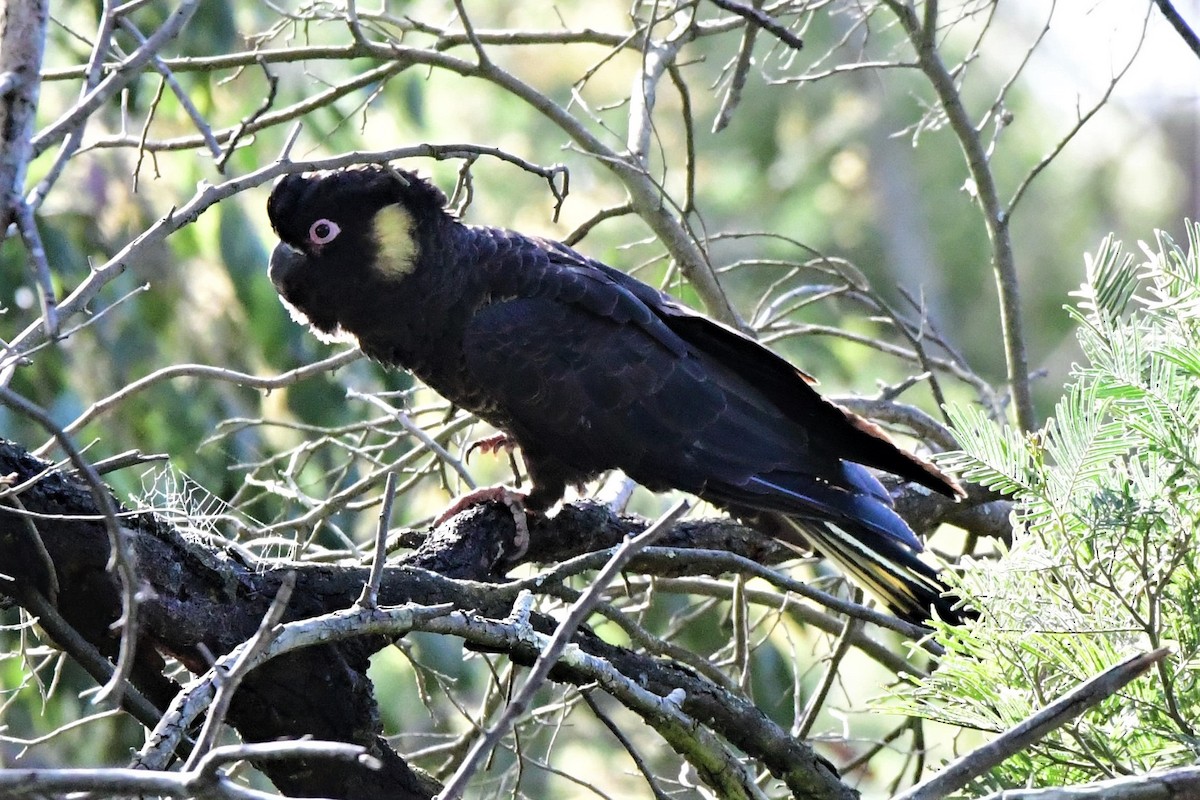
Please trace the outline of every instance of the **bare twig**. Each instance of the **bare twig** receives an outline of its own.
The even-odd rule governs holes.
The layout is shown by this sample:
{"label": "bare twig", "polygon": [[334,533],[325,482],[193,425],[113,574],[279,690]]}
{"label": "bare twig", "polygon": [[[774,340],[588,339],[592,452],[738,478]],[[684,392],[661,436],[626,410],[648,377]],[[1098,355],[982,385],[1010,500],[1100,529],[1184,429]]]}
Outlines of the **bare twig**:
{"label": "bare twig", "polygon": [[[223,128],[211,133],[214,140],[224,146],[225,152],[221,159],[227,160],[240,139],[245,136],[301,118],[309,112],[331,106],[337,100],[365,87],[382,84],[402,70],[402,65],[387,63],[365,71],[351,79],[309,96],[287,107],[271,112],[271,87],[274,82],[273,76],[267,73],[268,95],[256,110],[231,127]],[[141,135],[117,134],[99,137],[89,143],[87,150],[136,146],[148,152],[155,152],[191,150],[207,144],[204,134],[189,134],[162,140],[147,140],[145,129]]]}
{"label": "bare twig", "polygon": [[758,3],[751,7],[735,0],[710,0],[717,6],[744,18],[749,22],[766,30],[777,37],[782,42],[789,47],[799,50],[803,47],[803,41],[789,30],[758,8]]}
{"label": "bare twig", "polygon": [[40,233],[37,226],[33,207],[14,194],[11,200],[16,209],[17,224],[28,253],[31,270],[38,288],[45,333],[50,340],[59,336],[59,323],[57,311],[57,302],[50,268]]}
{"label": "bare twig", "polygon": [[158,29],[144,43],[61,117],[34,137],[32,141],[32,153],[35,157],[85,122],[97,108],[139,75],[143,67],[169,42],[176,37],[194,13],[199,4],[199,0],[182,0]]}
{"label": "bare twig", "polygon": [[[94,403],[78,417],[62,429],[65,434],[73,434],[98,417],[118,407],[133,395],[161,382],[181,377],[196,377],[222,381],[264,390],[270,390],[285,387],[314,375],[335,370],[360,358],[362,354],[358,348],[351,348],[324,359],[272,377],[257,376],[226,368],[199,364],[178,364],[163,368],[126,385],[116,392]],[[54,444],[53,438],[32,453],[44,459]]]}
{"label": "bare twig", "polygon": [[[36,617],[39,624],[56,644],[74,660],[100,685],[107,685],[113,678],[115,670],[111,662],[64,620],[58,610],[37,591],[27,591],[21,595],[21,603]],[[150,731],[160,720],[159,710],[132,684],[126,686],[120,698],[121,706]]]}
{"label": "bare twig", "polygon": [[378,606],[378,591],[387,557],[387,534],[396,493],[397,476],[394,471],[387,474],[381,510],[376,532],[375,546],[370,575],[357,602],[358,606],[372,610]]}
{"label": "bare twig", "polygon": [[[180,104],[199,132],[214,159],[222,159],[222,151],[214,136],[210,125],[193,103],[189,94],[182,88],[172,72],[156,54],[150,60],[150,64],[162,77],[167,86],[172,90]],[[147,43],[146,38],[127,17],[122,17],[119,22],[122,28],[131,35],[143,46]]]}
{"label": "bare twig", "polygon": [[618,741],[626,751],[646,781],[656,800],[671,800],[671,796],[659,786],[659,781],[650,767],[640,755],[633,744],[618,725],[599,706],[593,698],[591,692],[586,690],[581,693],[584,701],[592,712]]}
{"label": "bare twig", "polygon": [[[829,656],[828,664],[816,690],[810,695],[801,718],[795,724],[792,732],[799,739],[806,739],[822,707],[827,696],[835,681],[843,659],[850,649],[856,629],[862,624],[856,617],[848,616]],[[856,590],[856,594],[861,594],[861,590]]]}
{"label": "bare twig", "polygon": [[1076,120],[1069,130],[1060,137],[1058,141],[1026,174],[1013,192],[1005,210],[1010,216],[1015,210],[1029,187],[1060,154],[1090,120],[1108,105],[1109,100],[1119,83],[1132,67],[1144,43],[1148,28],[1150,11],[1143,18],[1137,46],[1121,68],[1111,79],[1101,96],[1096,100],[1086,112],[1079,113]]}
{"label": "bare twig", "polygon": [[164,453],[154,454],[146,454],[134,448],[96,461],[91,464],[99,476],[130,467],[169,460],[169,455]]}
{"label": "bare twig", "polygon": [[579,243],[591,230],[604,221],[633,213],[633,209],[630,203],[624,203],[613,207],[602,209],[581,224],[567,236],[562,239],[563,243],[569,246],[573,246]]}
{"label": "bare twig", "polygon": [[463,795],[467,784],[484,759],[508,731],[518,716],[524,713],[534,694],[541,686],[577,629],[592,612],[608,585],[631,559],[669,529],[672,523],[686,511],[689,505],[686,500],[681,500],[644,532],[627,540],[608,560],[587,591],[576,601],[543,650],[521,689],[511,700],[500,720],[478,740],[439,795],[439,800],[455,800]]}
{"label": "bare twig", "polygon": [[490,64],[491,60],[484,46],[478,37],[463,4],[462,0],[454,0],[455,7],[467,38],[475,52],[481,68]]}
{"label": "bare twig", "polygon": [[[762,799],[766,797],[755,784],[753,777],[726,745],[697,721],[684,713],[680,706],[689,700],[682,689],[676,689],[664,697],[648,691],[636,680],[621,674],[607,660],[591,655],[580,648],[568,647],[560,653],[561,663],[577,673],[588,676],[621,702],[652,724],[677,751],[691,762],[706,781],[715,788],[721,797]],[[514,642],[530,642],[546,653],[549,642],[546,637],[532,631],[527,620],[497,621],[480,619],[458,612],[442,618],[430,620],[423,626],[426,631],[459,635],[484,647],[513,646]],[[446,799],[462,797],[461,790],[452,781],[437,797]],[[796,779],[811,778],[812,773],[798,765],[797,774]],[[840,797],[848,796],[848,790],[829,794]]]}
{"label": "bare twig", "polygon": [[[217,674],[226,672],[241,660],[239,669],[250,670],[273,658],[302,648],[375,634],[383,634],[394,637],[407,633],[419,621],[423,624],[452,610],[448,605],[430,606],[406,605],[387,609],[369,609],[355,608],[278,626],[265,648],[246,642],[218,660],[209,671],[189,684],[176,698],[135,759],[135,766],[146,769],[160,769],[165,767],[186,730],[214,701],[220,681]],[[243,654],[252,647],[255,651],[243,659]]]}
{"label": "bare twig", "polygon": [[[791,592],[820,604],[836,612],[842,613],[899,633],[917,642],[936,655],[942,652],[939,645],[928,640],[928,629],[901,620],[889,614],[833,595],[815,588],[806,583],[744,557],[724,551],[694,548],[685,550],[688,566],[713,572],[738,572],[764,579],[783,590]],[[551,570],[527,581],[539,587],[548,581],[560,579],[560,575],[575,573],[582,569],[597,568],[608,558],[609,551],[588,553],[563,562]],[[678,569],[679,550],[674,548],[648,547],[634,558],[634,566],[639,570]]]}
{"label": "bare twig", "polygon": [[241,139],[261,121],[274,105],[278,87],[279,80],[269,69],[265,63],[259,62],[268,85],[268,92],[256,109],[241,120],[228,136],[225,143],[224,149],[219,158],[216,165],[219,172],[224,173],[225,166],[236,150]]}
{"label": "bare twig", "polygon": [[352,389],[347,392],[348,398],[363,400],[390,414],[401,426],[446,464],[452,468],[470,489],[476,488],[475,482],[463,463],[455,457],[418,425],[404,411],[389,404],[376,395],[359,392]]}
{"label": "bare twig", "polygon": [[999,193],[984,147],[963,102],[954,78],[943,62],[936,38],[925,35],[928,25],[919,18],[911,5],[900,0],[884,0],[886,6],[894,13],[916,52],[919,66],[930,82],[963,152],[992,248],[992,263],[1001,306],[1002,331],[1008,370],[1008,384],[1012,394],[1017,424],[1025,431],[1036,429],[1037,421],[1032,399],[1026,342],[1020,307],[1019,283],[1012,246],[1009,215],[1000,200]]}
{"label": "bare twig", "polygon": [[923,442],[942,450],[952,450],[960,447],[952,431],[933,417],[917,407],[893,400],[875,399],[850,396],[837,396],[829,398],[834,402],[859,414],[869,418],[890,424],[903,425]]}
{"label": "bare twig", "polygon": [[[756,589],[745,589],[745,597],[749,602],[787,614],[800,622],[831,634],[838,635],[845,629],[845,618],[826,613],[808,604],[796,602],[795,598],[785,593]],[[879,663],[884,668],[896,675],[909,675],[919,679],[926,677],[926,673],[895,652],[865,633],[860,625],[851,630],[849,638],[851,645]],[[726,598],[732,597],[732,590],[728,581],[702,577],[684,578],[660,578],[653,578],[653,587],[655,591]],[[639,587],[639,581],[632,586]]]}
{"label": "bare twig", "polygon": [[[102,66],[108,54],[113,33],[119,17],[114,8],[115,0],[105,0],[102,4],[98,29],[86,69],[85,81],[81,91],[81,98],[86,96],[102,81]],[[87,120],[86,117],[69,130],[51,167],[27,196],[26,201],[31,208],[38,209],[60,177],[67,164],[79,150]]]}
{"label": "bare twig", "polygon": [[237,688],[248,673],[256,658],[267,649],[278,632],[277,627],[287,609],[296,581],[295,572],[290,572],[285,575],[273,600],[255,633],[240,650],[238,657],[226,668],[213,673],[216,683],[216,690],[212,706],[185,766],[185,770],[198,769],[203,759],[207,758],[214,747]]}
{"label": "bare twig", "polygon": [[137,604],[138,580],[132,557],[126,542],[124,530],[117,519],[117,510],[114,500],[93,467],[74,445],[69,435],[60,430],[48,413],[27,399],[6,387],[0,386],[0,402],[32,419],[53,435],[66,455],[85,481],[97,507],[101,511],[110,546],[110,567],[115,567],[122,592],[122,614],[116,625],[122,630],[116,669],[94,700],[98,703],[120,698],[133,665],[138,636]]}
{"label": "bare twig", "polygon": [[[712,126],[712,133],[719,133],[728,125],[740,101],[750,68],[753,62],[753,50],[759,26],[754,24],[747,24],[743,31],[736,58],[721,105]],[[753,0],[751,10],[760,11],[763,0]]]}
{"label": "bare twig", "polygon": [[659,82],[675,59],[680,49],[694,38],[692,15],[688,13],[677,18],[675,27],[667,37],[661,41],[646,38],[643,43],[643,62],[635,89],[631,92],[628,116],[628,131],[626,145],[631,158],[640,168],[645,169],[649,162],[651,136],[654,125],[653,120]]}

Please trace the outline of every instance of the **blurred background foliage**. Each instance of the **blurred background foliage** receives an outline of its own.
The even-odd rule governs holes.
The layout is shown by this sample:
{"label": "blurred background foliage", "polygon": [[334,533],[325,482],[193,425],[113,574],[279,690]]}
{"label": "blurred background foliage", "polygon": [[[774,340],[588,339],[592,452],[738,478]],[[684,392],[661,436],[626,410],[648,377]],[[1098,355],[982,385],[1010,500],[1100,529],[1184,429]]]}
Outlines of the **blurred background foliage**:
{"label": "blurred background foliage", "polygon": [[[839,332],[904,344],[891,326],[844,288],[861,285],[914,319],[923,313],[981,380],[1003,393],[1005,367],[989,246],[956,138],[930,110],[935,98],[912,57],[893,16],[874,4],[830,2],[776,9],[806,44],[798,53],[760,30],[741,98],[726,127],[714,133],[742,32],[738,26],[682,45],[676,78],[658,84],[648,168],[677,204],[694,188],[686,219],[709,253],[736,310],[830,393],[874,395],[919,370]],[[256,65],[251,50],[350,45],[342,4],[206,1],[164,54],[179,85],[214,132],[234,130],[248,119],[275,123],[240,137],[221,174],[177,96],[148,68],[89,119],[83,141],[40,211],[39,223],[60,297],[194,191],[272,163],[289,144],[292,161],[419,144],[489,146],[542,166],[565,164],[570,190],[558,214],[544,178],[487,155],[470,163],[465,220],[563,239],[627,197],[623,186],[544,114],[491,83],[432,68],[336,54]],[[1048,415],[1079,352],[1064,300],[1081,281],[1084,252],[1109,231],[1131,240],[1196,213],[1198,63],[1146,3],[1100,0],[1084,8],[971,1],[941,4],[937,39],[973,119],[992,118],[981,134],[1005,200],[1047,154],[1056,153],[1015,208],[1012,226],[1038,411]],[[396,521],[417,526],[464,485],[381,401],[399,409],[459,455],[470,428],[403,375],[360,361],[269,392],[205,378],[177,377],[137,393],[75,434],[94,460],[135,448],[168,457],[169,469],[128,469],[105,476],[129,500],[173,511],[201,534],[238,538],[262,555],[366,559],[383,466],[398,463],[412,476]],[[35,352],[13,373],[11,386],[66,426],[94,403],[160,368],[193,362],[269,377],[335,353],[290,319],[265,276],[266,258],[275,241],[264,210],[269,184],[235,194],[135,259],[93,302],[86,326]],[[465,2],[476,31],[600,31],[603,41],[488,45],[495,63],[567,109],[607,146],[625,150],[631,89],[644,55],[610,46],[656,9],[653,4],[546,0],[509,4]],[[443,704],[422,723],[413,712],[434,684],[472,709],[500,702],[504,665],[465,670],[457,644],[417,637],[378,659],[383,708],[410,750],[468,728],[463,715]],[[773,610],[758,611],[749,692],[786,726],[818,680],[831,638]],[[892,674],[854,650],[812,731],[833,760],[844,767],[892,733],[917,730],[909,721],[861,712]],[[37,127],[51,123],[77,100],[101,4],[63,0],[53,4]],[[626,214],[592,226],[576,248],[701,305],[642,219]],[[730,599],[661,591],[644,622],[718,663],[729,663]],[[386,2],[361,18],[372,34],[404,32],[404,44],[439,46],[438,29],[461,31],[452,2]],[[9,340],[38,320],[37,294],[20,240],[9,236],[0,248],[0,339]],[[870,794],[977,739],[950,731],[919,738],[944,742],[927,761],[909,748],[883,748],[849,775]],[[0,663],[13,708],[37,708],[37,677],[54,670],[52,658],[36,670]],[[78,701],[58,691],[42,715],[4,713],[11,731],[46,732],[73,716],[59,704]],[[449,194],[466,174],[463,159],[414,158],[402,165],[433,177]],[[22,416],[0,406],[0,432],[34,448],[48,435]],[[149,1],[130,17],[144,33],[156,29],[172,7]],[[481,485],[507,478],[504,460],[477,459],[470,472]],[[926,382],[917,381],[899,399],[938,413]],[[948,398],[967,405],[982,400],[968,381],[950,381]],[[52,146],[30,164],[30,185],[51,170]],[[33,749],[73,760],[92,761],[72,744]],[[802,266],[820,256],[845,262],[830,274]],[[1097,113],[1059,153],[1059,143],[1094,105]],[[119,762],[132,734],[110,740],[109,758]],[[699,20],[728,19],[716,6],[699,4]],[[470,60],[471,46],[461,41],[445,50]],[[295,107],[325,93],[328,100],[301,114]],[[127,53],[138,44],[119,30],[115,39]],[[546,703],[579,703],[551,689]],[[642,495],[639,508],[652,513],[657,501]],[[666,18],[654,30],[666,37],[674,23]]]}

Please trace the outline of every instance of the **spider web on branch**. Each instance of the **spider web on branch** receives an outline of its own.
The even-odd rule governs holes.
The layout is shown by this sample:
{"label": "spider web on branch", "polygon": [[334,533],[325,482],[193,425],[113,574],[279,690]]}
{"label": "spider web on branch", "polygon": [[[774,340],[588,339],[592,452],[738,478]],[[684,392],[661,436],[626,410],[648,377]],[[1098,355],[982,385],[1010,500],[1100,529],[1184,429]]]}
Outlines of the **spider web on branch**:
{"label": "spider web on branch", "polygon": [[[139,509],[152,511],[184,535],[202,540],[217,540],[224,546],[249,538],[254,531],[262,527],[262,523],[219,497],[183,471],[169,464],[146,470],[140,477],[141,491],[133,500]],[[281,540],[270,547],[276,557],[295,557],[295,542]],[[268,554],[258,552],[259,558]]]}

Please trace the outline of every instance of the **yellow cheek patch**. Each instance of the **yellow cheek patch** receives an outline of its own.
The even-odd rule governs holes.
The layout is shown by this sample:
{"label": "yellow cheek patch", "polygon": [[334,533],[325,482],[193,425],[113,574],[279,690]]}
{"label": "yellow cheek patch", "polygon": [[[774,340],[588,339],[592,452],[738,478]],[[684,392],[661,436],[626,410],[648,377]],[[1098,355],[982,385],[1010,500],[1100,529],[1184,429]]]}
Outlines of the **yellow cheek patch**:
{"label": "yellow cheek patch", "polygon": [[378,254],[374,269],[388,277],[398,277],[410,273],[415,267],[419,252],[419,248],[413,236],[413,219],[407,210],[398,205],[389,205],[379,210],[374,217],[373,232]]}

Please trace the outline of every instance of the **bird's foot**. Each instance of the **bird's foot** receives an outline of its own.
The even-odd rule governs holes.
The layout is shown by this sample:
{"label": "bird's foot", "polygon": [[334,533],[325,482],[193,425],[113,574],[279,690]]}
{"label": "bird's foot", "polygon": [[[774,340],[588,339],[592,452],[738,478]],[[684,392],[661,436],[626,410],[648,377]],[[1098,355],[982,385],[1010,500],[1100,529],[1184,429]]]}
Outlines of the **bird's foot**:
{"label": "bird's foot", "polygon": [[[510,559],[520,558],[528,549],[530,542],[529,524],[525,506],[527,495],[502,485],[476,489],[458,498],[434,520],[433,526],[437,527],[459,513],[473,506],[489,502],[498,502],[504,504],[512,515],[516,530],[514,542],[515,550]],[[501,444],[494,447],[505,446]]]}
{"label": "bird's foot", "polygon": [[484,454],[496,453],[503,448],[511,455],[516,445],[517,444],[504,433],[498,433],[493,435],[482,438],[474,442],[467,448],[464,460],[469,462],[471,455],[477,450]]}
{"label": "bird's foot", "polygon": [[520,488],[522,483],[519,468],[514,453],[517,444],[515,440],[502,432],[477,440],[468,447],[465,454],[464,461],[469,462],[472,453],[477,450],[485,454],[494,454],[502,450],[506,450],[516,487]]}

